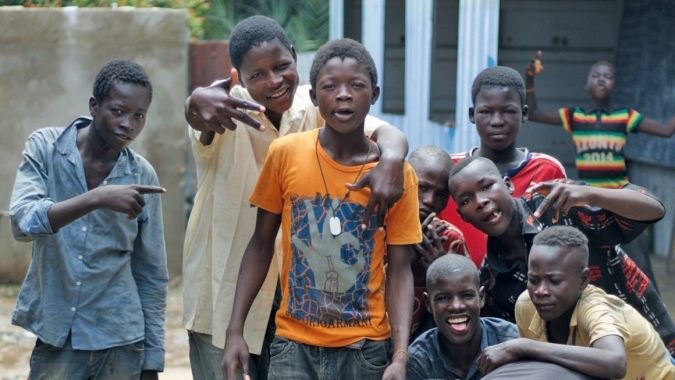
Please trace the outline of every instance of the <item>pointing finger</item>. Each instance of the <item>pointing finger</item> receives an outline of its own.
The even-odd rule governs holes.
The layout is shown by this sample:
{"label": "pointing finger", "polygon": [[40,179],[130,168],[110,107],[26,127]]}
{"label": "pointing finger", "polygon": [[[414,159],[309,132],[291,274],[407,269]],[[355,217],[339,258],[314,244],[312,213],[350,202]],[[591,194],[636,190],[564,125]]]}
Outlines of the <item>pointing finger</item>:
{"label": "pointing finger", "polygon": [[140,185],[135,185],[135,188],[138,193],[143,194],[164,193],[166,193],[166,189],[161,187],[156,186]]}

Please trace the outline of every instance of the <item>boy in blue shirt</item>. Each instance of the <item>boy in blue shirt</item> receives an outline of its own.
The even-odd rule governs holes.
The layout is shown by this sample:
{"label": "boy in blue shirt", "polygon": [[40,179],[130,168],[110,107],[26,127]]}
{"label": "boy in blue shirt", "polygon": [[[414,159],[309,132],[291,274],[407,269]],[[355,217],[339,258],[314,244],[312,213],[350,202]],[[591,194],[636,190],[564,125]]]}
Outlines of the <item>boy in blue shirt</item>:
{"label": "boy in blue shirt", "polygon": [[153,166],[128,147],[143,129],[152,96],[152,87],[145,71],[135,62],[118,60],[107,63],[97,75],[89,105],[91,117],[79,117],[66,127],[40,129],[29,136],[13,189],[10,207],[12,231],[16,240],[33,242],[31,262],[11,321],[38,336],[31,358],[29,379],[157,379],[164,366],[164,326],[168,277],[160,198],[158,194],[163,193]]}

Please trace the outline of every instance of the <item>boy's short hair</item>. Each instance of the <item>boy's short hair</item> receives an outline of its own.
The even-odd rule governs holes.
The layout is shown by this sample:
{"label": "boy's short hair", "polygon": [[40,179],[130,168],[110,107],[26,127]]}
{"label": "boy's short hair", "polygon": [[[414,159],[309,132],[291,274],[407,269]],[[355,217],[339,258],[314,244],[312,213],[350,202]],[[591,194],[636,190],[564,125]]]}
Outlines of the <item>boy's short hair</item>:
{"label": "boy's short hair", "polygon": [[524,81],[519,73],[515,70],[511,68],[503,66],[501,66],[487,68],[480,72],[473,81],[472,90],[472,101],[474,105],[478,94],[481,90],[506,87],[515,90],[519,95],[521,102],[521,106],[525,106],[526,97]]}
{"label": "boy's short hair", "polygon": [[434,285],[439,278],[443,277],[448,278],[468,273],[475,276],[475,283],[478,290],[480,287],[480,275],[478,270],[472,260],[462,255],[451,253],[442,256],[432,262],[427,271],[426,278],[426,286],[429,293],[431,293]]}
{"label": "boy's short hair", "polygon": [[268,17],[257,15],[246,18],[238,23],[232,31],[229,38],[229,51],[230,59],[234,68],[238,71],[240,71],[244,55],[251,49],[260,45],[266,42],[277,41],[290,52],[292,49],[292,45],[288,36],[281,26],[275,21]]}
{"label": "boy's short hair", "polygon": [[465,168],[475,161],[478,161],[483,164],[487,165],[487,170],[495,173],[501,176],[501,174],[495,164],[490,160],[486,158],[478,156],[471,156],[461,159],[459,162],[455,163],[450,172],[450,178],[451,178],[458,174]]}
{"label": "boy's short hair", "polygon": [[608,67],[613,71],[611,72],[616,73],[615,69],[613,64],[608,61],[604,60],[603,60],[595,62],[590,68],[589,70],[589,74],[595,67],[600,66],[606,66]]}
{"label": "boy's short hair", "polygon": [[568,226],[553,226],[544,229],[544,230],[536,235],[533,240],[533,245],[540,246],[567,248],[580,248],[579,251],[581,254],[580,258],[584,268],[588,266],[588,239],[581,231],[574,227]]}
{"label": "boy's short hair", "polygon": [[369,74],[372,86],[376,87],[378,78],[376,66],[370,54],[365,47],[356,41],[348,38],[330,41],[322,46],[317,52],[313,61],[310,72],[310,85],[315,90],[317,77],[319,72],[327,62],[333,58],[338,57],[343,60],[348,57],[356,60]]}
{"label": "boy's short hair", "polygon": [[152,86],[149,77],[143,68],[138,64],[129,60],[113,60],[106,63],[97,74],[94,84],[93,91],[93,98],[99,103],[109,96],[114,83],[129,83],[139,85],[144,87],[149,90],[150,100],[152,100]]}
{"label": "boy's short hair", "polygon": [[449,174],[454,165],[451,157],[444,149],[437,146],[430,145],[427,145],[416,148],[411,154],[407,161],[414,167],[418,164],[424,165],[437,164],[442,165]]}

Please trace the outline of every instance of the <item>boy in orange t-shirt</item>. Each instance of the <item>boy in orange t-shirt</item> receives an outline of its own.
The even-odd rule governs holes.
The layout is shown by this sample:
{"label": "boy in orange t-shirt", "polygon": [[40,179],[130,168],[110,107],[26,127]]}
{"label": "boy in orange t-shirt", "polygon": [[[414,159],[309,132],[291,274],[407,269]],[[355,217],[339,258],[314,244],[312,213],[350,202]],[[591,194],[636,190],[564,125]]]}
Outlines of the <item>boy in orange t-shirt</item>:
{"label": "boy in orange t-shirt", "polygon": [[[329,42],[318,51],[310,71],[311,97],[326,121],[326,128],[283,137],[273,141],[250,203],[258,207],[256,228],[243,256],[223,358],[224,379],[235,379],[237,367],[241,366],[245,377],[248,372],[248,348],[242,334],[244,322],[274,255],[274,240],[281,225],[283,253],[279,258],[282,301],[276,316],[277,332],[271,347],[269,379],[314,379],[320,377],[354,379],[406,379],[407,349],[413,297],[413,279],[410,265],[412,246],[422,240],[417,191],[417,179],[410,165],[404,164],[404,195],[387,213],[384,228],[378,228],[375,215],[362,225],[362,219],[370,193],[369,188],[351,193],[344,183],[352,183],[373,168],[379,159],[379,151],[364,134],[364,120],[379,95],[375,65],[365,48],[355,41],[344,39]],[[388,257],[387,276],[384,272],[385,243]]]}

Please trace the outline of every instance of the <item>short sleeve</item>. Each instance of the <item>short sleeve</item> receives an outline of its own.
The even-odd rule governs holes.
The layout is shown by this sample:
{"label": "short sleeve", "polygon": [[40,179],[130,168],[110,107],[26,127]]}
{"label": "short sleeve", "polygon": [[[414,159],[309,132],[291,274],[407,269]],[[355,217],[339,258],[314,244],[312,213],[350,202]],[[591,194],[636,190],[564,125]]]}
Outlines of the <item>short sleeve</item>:
{"label": "short sleeve", "polygon": [[388,123],[382,120],[370,115],[367,115],[364,122],[364,132],[366,136],[371,137],[375,130],[381,126],[386,125],[388,125]]}
{"label": "short sleeve", "polygon": [[632,109],[629,112],[628,120],[626,124],[626,132],[629,133],[636,133],[639,125],[644,117],[637,111]]}
{"label": "short sleeve", "polygon": [[283,195],[282,186],[280,182],[281,178],[280,172],[281,168],[281,162],[283,162],[283,155],[286,149],[282,149],[283,145],[279,144],[280,140],[275,140],[271,145],[268,151],[265,162],[257,182],[254,191],[249,200],[252,205],[276,214],[281,214],[283,210]]}
{"label": "short sleeve", "polygon": [[571,108],[561,108],[558,110],[563,126],[567,132],[572,132],[572,117],[574,110]]}
{"label": "short sleeve", "polygon": [[527,290],[518,297],[515,307],[515,316],[516,322],[518,329],[519,335],[524,338],[535,339],[535,337],[529,330],[534,314],[534,307],[529,297]]}
{"label": "short sleeve", "polygon": [[387,214],[386,221],[386,228],[387,234],[386,243],[392,245],[408,245],[418,243],[422,241],[421,225],[419,218],[418,187],[418,180],[411,166],[406,161],[404,164],[404,192],[402,197],[390,210]]}
{"label": "short sleeve", "polygon": [[602,303],[597,303],[583,308],[578,318],[578,325],[581,330],[586,332],[589,338],[589,344],[591,345],[599,339],[607,336],[614,335],[621,337],[625,342],[630,335],[626,327],[627,321],[624,320],[621,311],[614,309],[609,305]]}

